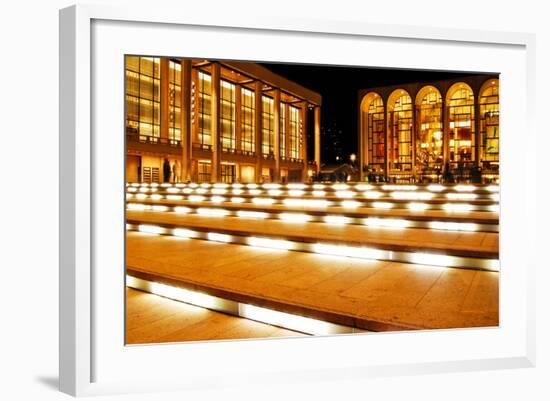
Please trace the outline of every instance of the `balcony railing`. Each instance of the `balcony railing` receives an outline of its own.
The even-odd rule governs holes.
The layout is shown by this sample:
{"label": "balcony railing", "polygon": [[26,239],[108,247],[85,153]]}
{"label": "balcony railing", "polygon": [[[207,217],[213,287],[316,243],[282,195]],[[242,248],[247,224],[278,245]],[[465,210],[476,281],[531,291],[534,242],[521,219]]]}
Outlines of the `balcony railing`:
{"label": "balcony railing", "polygon": [[212,149],[212,145],[199,143],[194,142],[192,146],[194,150],[195,149],[198,150],[211,151]]}

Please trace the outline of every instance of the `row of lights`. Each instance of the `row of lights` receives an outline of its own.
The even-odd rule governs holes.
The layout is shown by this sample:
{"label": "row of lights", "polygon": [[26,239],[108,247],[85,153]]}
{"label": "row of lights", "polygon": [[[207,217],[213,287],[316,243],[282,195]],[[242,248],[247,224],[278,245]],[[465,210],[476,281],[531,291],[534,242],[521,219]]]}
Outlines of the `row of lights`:
{"label": "row of lights", "polygon": [[[266,190],[256,189],[250,189],[246,190],[240,189],[236,189],[214,188],[210,189],[204,188],[179,188],[171,187],[166,189],[166,192],[173,194],[181,193],[188,194],[196,193],[197,194],[209,194],[222,195],[230,193],[234,195],[241,195],[246,194],[256,196],[264,194],[271,196],[280,196],[284,195],[284,191],[277,189],[270,189]],[[391,198],[398,200],[431,200],[437,197],[435,193],[423,191],[416,192],[398,191],[394,191],[389,194]],[[448,193],[444,196],[450,200],[475,200],[479,198],[479,195],[472,193]],[[366,191],[359,194],[360,197],[371,199],[377,199],[383,197],[387,197],[385,193],[378,191]],[[358,193],[348,190],[339,190],[334,193],[338,198],[350,199],[355,197]],[[139,188],[132,187],[128,188],[128,193],[155,193],[159,191],[155,188],[147,188],[149,187]],[[304,190],[292,189],[287,191],[286,195],[293,197],[301,197],[308,194]],[[326,191],[322,190],[314,190],[310,192],[313,197],[326,197]],[[495,202],[499,202],[499,193],[494,193],[489,196]]]}
{"label": "row of lights", "polygon": [[193,238],[225,243],[232,243],[257,247],[290,251],[299,251],[334,256],[341,256],[373,260],[383,260],[418,264],[432,266],[473,268],[494,271],[499,271],[499,261],[495,259],[467,258],[448,255],[418,252],[395,251],[365,247],[360,247],[344,245],[337,245],[318,243],[309,243],[250,236],[240,236],[215,232],[194,231],[184,228],[169,228],[147,224],[126,224],[126,230],[136,230],[143,233],[175,236],[179,238]]}
{"label": "row of lights", "polygon": [[[430,221],[413,221],[405,219],[370,217],[364,218],[335,215],[318,216],[302,213],[290,213],[286,212],[276,213],[271,213],[259,211],[243,210],[229,210],[221,208],[206,208],[204,207],[194,208],[179,206],[154,205],[135,203],[129,203],[127,206],[128,210],[135,211],[147,211],[172,212],[180,214],[189,214],[193,213],[207,217],[225,217],[229,216],[253,219],[278,219],[282,221],[294,223],[319,222],[323,222],[332,225],[339,225],[356,224],[365,225],[370,227],[399,229],[412,228],[428,228],[438,230],[475,232],[483,229],[479,224],[458,222]],[[498,231],[498,226],[491,226],[490,231],[494,232]]]}
{"label": "row of lights", "polygon": [[[204,195],[168,195],[139,193],[135,194],[129,193],[126,198],[142,200],[150,199],[155,201],[164,199],[172,201],[206,202],[219,203],[229,202],[237,204],[246,203],[251,203],[256,205],[269,206],[275,204],[282,204],[292,207],[324,208],[329,207],[341,207],[351,209],[362,207],[368,208],[385,209],[389,209],[396,208],[396,204],[391,202],[382,201],[362,202],[351,200],[346,200],[335,202],[324,199],[312,199],[292,198],[278,199],[267,197],[259,197],[247,198],[236,196],[228,198],[218,195],[208,197]],[[474,205],[466,203],[458,203],[430,204],[422,202],[410,202],[404,207],[413,211],[424,211],[430,209],[441,209],[450,212],[459,212],[482,211],[499,212],[499,204],[485,205]]]}
{"label": "row of lights", "polygon": [[327,335],[353,333],[358,331],[352,327],[344,326],[320,320],[278,311],[271,309],[220,298],[201,292],[186,289],[152,281],[142,279],[127,275],[126,278],[126,285],[131,288],[151,293],[160,296],[193,305],[272,325],[307,334],[316,335]]}
{"label": "row of lights", "polygon": [[500,188],[496,185],[479,186],[460,184],[452,186],[446,186],[438,184],[432,184],[425,186],[385,184],[380,185],[364,184],[357,184],[353,185],[347,184],[303,184],[299,183],[281,184],[274,183],[260,184],[251,183],[247,184],[237,183],[232,184],[222,183],[214,183],[216,184],[204,183],[200,184],[196,183],[179,183],[175,184],[165,183],[161,184],[155,183],[130,183],[126,186],[136,188],[168,188],[172,187],[179,188],[235,188],[239,189],[243,188],[254,189],[264,188],[265,189],[279,189],[283,188],[290,189],[308,189],[310,188],[320,190],[330,189],[335,190],[350,190],[363,191],[377,189],[381,189],[385,191],[415,191],[419,189],[426,189],[432,192],[440,192],[451,189],[458,192],[472,192],[478,190],[482,190],[490,192],[498,192]]}

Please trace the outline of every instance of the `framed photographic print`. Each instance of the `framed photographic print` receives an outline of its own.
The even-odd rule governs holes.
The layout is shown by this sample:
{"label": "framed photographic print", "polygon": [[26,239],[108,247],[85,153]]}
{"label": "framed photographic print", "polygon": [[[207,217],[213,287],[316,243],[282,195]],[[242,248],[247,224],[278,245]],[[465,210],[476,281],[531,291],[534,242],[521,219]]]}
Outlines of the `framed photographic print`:
{"label": "framed photographic print", "polygon": [[363,23],[268,18],[228,20],[223,16],[89,6],[76,6],[60,11],[61,238],[60,287],[60,390],[74,395],[198,388],[242,383],[249,380],[282,384],[298,372],[306,380],[336,379],[352,371],[358,378],[394,374],[531,366],[534,359],[532,257],[529,253],[534,212],[528,202],[533,191],[527,173],[529,145],[536,140],[530,125],[534,39],[531,35],[375,25]]}

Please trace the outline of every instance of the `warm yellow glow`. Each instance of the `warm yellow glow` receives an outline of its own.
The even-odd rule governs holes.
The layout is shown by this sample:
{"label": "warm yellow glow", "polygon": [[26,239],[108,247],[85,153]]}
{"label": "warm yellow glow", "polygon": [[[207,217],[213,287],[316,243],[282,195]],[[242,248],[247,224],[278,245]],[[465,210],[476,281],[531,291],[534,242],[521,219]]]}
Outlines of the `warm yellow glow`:
{"label": "warm yellow glow", "polygon": [[138,211],[149,210],[151,207],[149,205],[141,204],[129,203],[127,206],[128,211],[129,210]]}
{"label": "warm yellow glow", "polygon": [[470,192],[475,190],[475,187],[472,185],[457,185],[453,187],[456,191],[465,192]]}
{"label": "warm yellow glow", "polygon": [[171,187],[169,188],[167,188],[167,192],[172,193],[179,193],[180,191],[180,189],[179,188]]}
{"label": "warm yellow glow", "polygon": [[376,208],[386,209],[390,209],[393,208],[394,205],[392,203],[386,202],[373,202],[373,206]]}
{"label": "warm yellow glow", "polygon": [[304,193],[304,191],[302,190],[293,189],[288,191],[288,195],[296,197],[299,197],[303,195]]}
{"label": "warm yellow glow", "polygon": [[212,196],[210,199],[211,202],[216,203],[221,203],[226,201],[226,198],[225,198],[221,196]]}
{"label": "warm yellow glow", "polygon": [[413,191],[417,189],[417,186],[413,185],[391,185],[387,184],[382,186],[382,189],[386,191],[400,190],[401,191]]}
{"label": "warm yellow glow", "polygon": [[231,200],[232,203],[241,203],[245,202],[245,198],[239,197],[232,197]]}
{"label": "warm yellow glow", "polygon": [[248,192],[249,194],[254,195],[260,195],[263,191],[260,189],[250,189]]}
{"label": "warm yellow glow", "polygon": [[151,225],[145,225],[141,224],[143,225],[138,225],[138,231],[140,232],[152,234],[163,234],[165,233],[165,229],[163,227]]}
{"label": "warm yellow glow", "polygon": [[168,211],[168,207],[167,206],[159,205],[153,205],[151,210],[163,212]]}
{"label": "warm yellow glow", "polygon": [[199,194],[204,194],[208,192],[209,190],[205,188],[199,188],[194,191]]}
{"label": "warm yellow glow", "polygon": [[292,242],[284,240],[277,240],[265,238],[254,237],[250,237],[247,239],[247,243],[252,246],[275,249],[288,250],[293,248]]}
{"label": "warm yellow glow", "polygon": [[453,265],[453,261],[455,258],[451,256],[443,255],[432,254],[422,253],[413,253],[410,258],[410,261],[413,263],[422,265],[445,266]]}
{"label": "warm yellow glow", "polygon": [[182,191],[184,192],[182,193],[189,194],[194,192],[194,189],[190,188],[184,188]]}
{"label": "warm yellow glow", "polygon": [[287,184],[287,188],[290,189],[305,189],[306,187],[306,185],[304,184],[290,183],[292,184]]}
{"label": "warm yellow glow", "polygon": [[341,202],[341,206],[345,208],[357,208],[361,206],[361,203],[356,201],[350,200],[346,200]]}
{"label": "warm yellow glow", "polygon": [[140,193],[135,195],[136,199],[143,200],[147,198],[147,195],[145,194]]}
{"label": "warm yellow glow", "polygon": [[284,198],[283,203],[288,206],[303,207],[318,207],[322,208],[330,206],[331,205],[330,201],[318,199],[320,200],[314,199],[294,199],[288,198],[290,199],[285,199]]}
{"label": "warm yellow glow", "polygon": [[226,216],[229,214],[228,210],[223,209],[209,208],[198,208],[196,212],[197,212],[197,214],[209,217],[221,217]]}
{"label": "warm yellow glow", "polygon": [[355,186],[355,189],[358,191],[365,191],[370,190],[374,188],[374,186],[369,184],[359,184]]}
{"label": "warm yellow glow", "polygon": [[497,185],[489,185],[486,189],[491,192],[495,192],[499,191],[499,186]]}
{"label": "warm yellow glow", "polygon": [[433,221],[429,223],[430,228],[440,230],[463,231],[477,231],[479,225],[472,223],[446,222]]}
{"label": "warm yellow glow", "polygon": [[245,190],[238,189],[234,189],[233,191],[232,189],[232,194],[237,195],[239,195],[243,193],[244,191]]}
{"label": "warm yellow glow", "polygon": [[166,198],[168,200],[176,201],[183,200],[183,196],[179,195],[167,195]]}
{"label": "warm yellow glow", "polygon": [[351,198],[355,196],[355,192],[351,191],[340,190],[342,191],[336,191],[336,196],[340,198]]}
{"label": "warm yellow glow", "polygon": [[332,215],[328,215],[324,217],[324,221],[329,224],[339,225],[343,225],[351,223],[351,219],[345,216]]}
{"label": "warm yellow glow", "polygon": [[228,187],[230,185],[226,183],[215,183],[213,186],[214,188],[219,189],[223,189]]}
{"label": "warm yellow glow", "polygon": [[439,192],[444,190],[445,188],[444,186],[436,184],[432,184],[427,187],[429,191],[435,192]]}
{"label": "warm yellow glow", "polygon": [[151,194],[151,199],[154,200],[159,200],[163,198],[162,195],[157,194],[153,194],[152,196]]}
{"label": "warm yellow glow", "polygon": [[243,187],[244,185],[240,183],[236,183],[232,184],[232,187],[235,188],[239,189]]}
{"label": "warm yellow glow", "polygon": [[397,191],[395,192],[391,192],[391,197],[395,199],[408,200],[428,200],[433,198],[434,196],[435,195],[429,192],[417,192]]}
{"label": "warm yellow glow", "polygon": [[178,206],[174,208],[174,212],[182,214],[186,214],[191,212],[191,209],[187,207],[183,206]]}
{"label": "warm yellow glow", "polygon": [[219,195],[226,194],[227,192],[227,190],[222,188],[215,188],[211,190],[212,195],[213,194]]}
{"label": "warm yellow glow", "polygon": [[345,190],[349,188],[349,185],[345,184],[336,184],[332,185],[332,187],[334,190]]}
{"label": "warm yellow glow", "polygon": [[200,184],[200,187],[203,188],[210,188],[211,186],[211,184],[207,183],[204,183]]}
{"label": "warm yellow glow", "polygon": [[219,242],[223,242],[227,243],[231,241],[232,237],[229,235],[217,233],[208,233],[207,236],[208,240]]}
{"label": "warm yellow glow", "polygon": [[427,209],[428,209],[428,204],[424,203],[413,202],[408,204],[408,208],[411,210],[416,211],[423,211]]}
{"label": "warm yellow glow", "polygon": [[377,191],[367,191],[363,193],[363,196],[367,198],[374,199],[380,198],[383,194],[381,192]]}
{"label": "warm yellow glow", "polygon": [[191,183],[188,185],[192,188],[197,188],[199,185],[196,183]]}
{"label": "warm yellow glow", "polygon": [[489,208],[490,211],[493,212],[499,212],[499,205],[490,205]]}
{"label": "warm yellow glow", "polygon": [[312,192],[313,196],[318,197],[324,197],[326,194],[327,193],[323,190],[315,190]]}
{"label": "warm yellow glow", "polygon": [[172,230],[172,235],[173,235],[180,238],[190,238],[195,236],[196,234],[195,232],[190,230],[186,229],[177,228]]}
{"label": "warm yellow glow", "polygon": [[266,183],[268,184],[263,184],[262,187],[266,189],[278,189],[282,186],[280,184],[274,183]]}
{"label": "warm yellow glow", "polygon": [[325,185],[323,184],[314,184],[313,187],[313,189],[321,190],[325,188]]}
{"label": "warm yellow glow", "polygon": [[250,183],[245,186],[250,189],[254,189],[258,188],[258,185],[254,183]]}
{"label": "warm yellow glow", "polygon": [[491,194],[490,198],[495,201],[498,202],[499,202],[500,198],[500,195],[498,193],[494,193],[492,194]]}
{"label": "warm yellow glow", "polygon": [[137,190],[137,188],[133,187],[128,187],[127,190],[129,192],[136,192]]}
{"label": "warm yellow glow", "polygon": [[472,200],[477,198],[477,195],[473,193],[447,193],[446,196],[448,199],[459,200]]}
{"label": "warm yellow glow", "polygon": [[271,189],[267,191],[270,196],[280,196],[282,193],[282,191],[278,189]]}
{"label": "warm yellow glow", "polygon": [[371,227],[380,227],[391,228],[402,229],[407,227],[411,224],[409,221],[401,219],[393,219],[387,218],[389,219],[377,218],[364,218],[364,224]]}
{"label": "warm yellow glow", "polygon": [[352,257],[370,259],[382,259],[384,256],[384,252],[376,249],[344,246],[336,245],[332,245],[322,244],[317,243],[313,247],[314,252],[324,254],[338,256]]}
{"label": "warm yellow glow", "polygon": [[194,202],[200,202],[205,200],[205,197],[201,195],[190,195],[188,198],[189,201]]}
{"label": "warm yellow glow", "polygon": [[310,216],[306,214],[294,213],[281,213],[278,218],[284,221],[296,223],[303,223],[308,221],[312,218]]}
{"label": "warm yellow glow", "polygon": [[264,212],[252,211],[246,211],[242,210],[237,212],[237,215],[240,217],[246,218],[265,219],[268,217],[268,214]]}

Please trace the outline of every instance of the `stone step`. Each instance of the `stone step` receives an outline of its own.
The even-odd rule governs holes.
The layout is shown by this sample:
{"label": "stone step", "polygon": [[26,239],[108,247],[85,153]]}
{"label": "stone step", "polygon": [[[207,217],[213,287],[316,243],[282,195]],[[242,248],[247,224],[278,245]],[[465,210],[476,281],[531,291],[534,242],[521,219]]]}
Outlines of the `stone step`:
{"label": "stone step", "polygon": [[498,270],[498,234],[483,232],[462,232],[442,231],[413,228],[378,228],[355,225],[336,226],[313,222],[292,222],[273,220],[244,219],[233,217],[217,217],[197,215],[185,215],[169,212],[143,211],[127,210],[127,229],[174,235],[178,233],[196,238],[227,242],[289,249],[306,252],[337,254],[358,257],[414,263],[432,264],[456,267]]}
{"label": "stone step", "polygon": [[161,284],[199,293],[198,299],[202,299],[202,294],[343,326],[376,331],[497,326],[499,322],[498,309],[498,273],[339,257],[259,248],[237,245],[132,232],[128,232],[126,241],[127,273],[132,283],[134,277],[145,282]]}
{"label": "stone step", "polygon": [[249,218],[289,220],[298,215],[308,221],[338,225],[353,224],[384,227],[424,228],[440,230],[498,232],[499,228],[498,215],[483,212],[451,213],[436,211],[425,211],[417,212],[399,209],[381,210],[380,209],[331,207],[323,209],[281,205],[273,205],[265,206],[248,203],[237,204],[228,202],[224,202],[212,204],[208,202],[174,201],[164,199],[158,200],[147,199],[143,200],[129,199],[127,203],[127,210],[142,210],[165,211],[180,213],[199,214],[204,211],[236,217]]}

